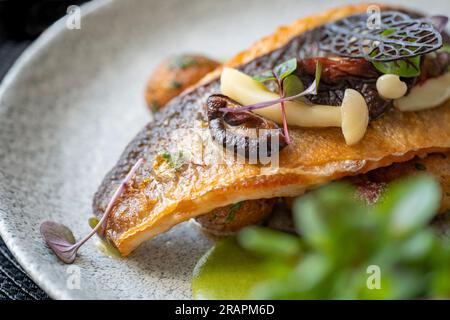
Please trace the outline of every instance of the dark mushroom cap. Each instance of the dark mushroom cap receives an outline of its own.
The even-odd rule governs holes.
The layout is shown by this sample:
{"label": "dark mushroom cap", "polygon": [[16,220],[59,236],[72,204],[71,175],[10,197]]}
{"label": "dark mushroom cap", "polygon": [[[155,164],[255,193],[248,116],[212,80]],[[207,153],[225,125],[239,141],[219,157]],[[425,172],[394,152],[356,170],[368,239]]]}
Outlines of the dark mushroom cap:
{"label": "dark mushroom cap", "polygon": [[255,156],[258,163],[263,162],[261,157],[269,157],[279,152],[286,146],[285,138],[281,130],[276,123],[258,115],[248,111],[240,112],[224,112],[220,109],[240,107],[240,104],[226,96],[221,94],[214,94],[207,99],[206,108],[210,131],[214,141],[235,154],[248,159]]}

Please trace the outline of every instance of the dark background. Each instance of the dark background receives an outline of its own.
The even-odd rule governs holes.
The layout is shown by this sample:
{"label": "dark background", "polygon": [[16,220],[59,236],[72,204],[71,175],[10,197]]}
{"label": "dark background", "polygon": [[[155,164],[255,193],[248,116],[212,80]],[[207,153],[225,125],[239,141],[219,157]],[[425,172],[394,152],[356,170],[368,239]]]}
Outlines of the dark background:
{"label": "dark background", "polygon": [[[40,35],[48,26],[58,19],[66,14],[67,7],[71,5],[80,5],[87,0],[48,0],[34,1],[12,0],[0,0],[0,82],[11,66],[18,57],[34,39]],[[21,267],[16,261],[5,245],[0,237],[0,300],[45,299],[49,297],[29,278]]]}

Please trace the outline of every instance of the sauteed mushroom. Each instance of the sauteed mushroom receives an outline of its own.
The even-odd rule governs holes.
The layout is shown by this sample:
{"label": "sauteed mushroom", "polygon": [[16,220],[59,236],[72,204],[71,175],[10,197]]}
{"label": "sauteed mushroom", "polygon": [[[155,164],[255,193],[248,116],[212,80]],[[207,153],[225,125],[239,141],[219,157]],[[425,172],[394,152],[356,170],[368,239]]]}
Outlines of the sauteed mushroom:
{"label": "sauteed mushroom", "polygon": [[207,100],[207,114],[210,130],[213,140],[234,153],[239,155],[248,159],[256,155],[258,163],[262,163],[262,156],[270,157],[274,152],[277,153],[287,146],[283,133],[276,123],[251,112],[243,112],[233,113],[220,111],[225,108],[231,108],[240,106],[237,102],[224,95],[218,94],[210,96]]}

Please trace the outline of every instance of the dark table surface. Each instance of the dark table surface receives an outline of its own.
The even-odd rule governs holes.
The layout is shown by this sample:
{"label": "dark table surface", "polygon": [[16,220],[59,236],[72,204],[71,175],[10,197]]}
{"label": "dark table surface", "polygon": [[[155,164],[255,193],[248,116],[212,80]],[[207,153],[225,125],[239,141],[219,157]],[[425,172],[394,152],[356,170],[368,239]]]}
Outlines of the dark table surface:
{"label": "dark table surface", "polygon": [[[0,300],[9,299],[48,299],[47,295],[30,279],[22,268],[17,262],[9,251],[1,238],[0,239]],[[22,52],[31,42],[29,39],[17,40],[10,39],[5,36],[0,36],[0,80],[2,79],[10,67]]]}
{"label": "dark table surface", "polygon": [[[66,10],[69,5],[80,4],[87,0],[47,0],[27,1],[25,2],[13,0],[8,1],[0,0],[0,82],[13,63],[32,41],[53,22],[66,14]],[[49,298],[44,291],[37,286],[28,276],[21,266],[17,262],[0,237],[0,300],[35,299],[47,299]]]}

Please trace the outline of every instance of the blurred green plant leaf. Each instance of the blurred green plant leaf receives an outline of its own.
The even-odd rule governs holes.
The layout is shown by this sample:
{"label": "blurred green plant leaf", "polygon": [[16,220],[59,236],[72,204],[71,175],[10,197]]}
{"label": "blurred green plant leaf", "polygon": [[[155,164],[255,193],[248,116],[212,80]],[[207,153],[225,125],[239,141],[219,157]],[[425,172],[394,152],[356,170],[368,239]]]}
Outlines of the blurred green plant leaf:
{"label": "blurred green plant leaf", "polygon": [[238,238],[239,242],[245,249],[250,250],[256,253],[266,255],[277,255],[287,257],[294,257],[299,255],[301,251],[300,242],[298,237],[285,233],[265,228],[253,226],[245,229],[239,233]]}
{"label": "blurred green plant leaf", "polygon": [[403,236],[429,223],[439,207],[439,203],[441,195],[440,185],[431,177],[426,175],[420,175],[398,182],[391,184],[382,200],[377,207],[377,210],[382,212],[383,215],[388,217],[389,231],[398,236]]}
{"label": "blurred green plant leaf", "polygon": [[[293,208],[294,220],[298,235],[294,235],[259,227],[248,228],[238,234],[238,242],[249,257],[255,257],[252,252],[262,259],[260,263],[265,265],[266,275],[262,281],[251,276],[252,270],[248,270],[253,286],[247,282],[248,298],[269,299],[385,299],[450,298],[450,240],[439,236],[429,224],[440,203],[441,191],[437,182],[429,176],[419,175],[390,185],[378,204],[371,206],[361,203],[355,195],[355,189],[343,183],[335,183],[311,192],[297,199]],[[219,264],[222,268],[233,270],[233,263],[227,264],[229,259],[223,259]],[[230,290],[221,286],[219,290]],[[245,276],[245,272],[241,272],[240,277]]]}

